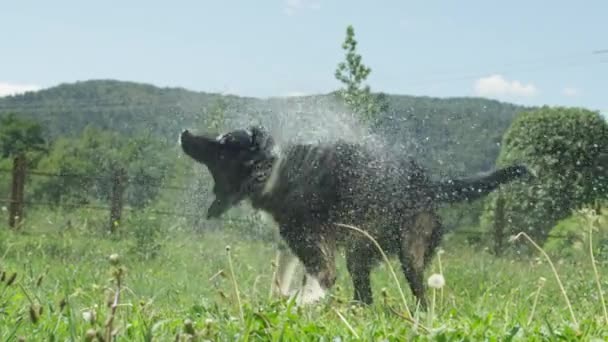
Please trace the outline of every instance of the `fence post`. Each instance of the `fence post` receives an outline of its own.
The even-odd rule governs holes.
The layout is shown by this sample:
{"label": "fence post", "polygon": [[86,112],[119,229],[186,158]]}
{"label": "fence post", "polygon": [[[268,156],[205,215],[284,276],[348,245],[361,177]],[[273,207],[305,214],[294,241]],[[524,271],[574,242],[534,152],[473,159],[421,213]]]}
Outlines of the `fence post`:
{"label": "fence post", "polygon": [[496,256],[501,255],[503,250],[504,234],[505,229],[504,208],[504,200],[500,193],[497,193],[496,206],[494,211],[495,215],[494,220],[494,252]]}
{"label": "fence post", "polygon": [[119,168],[114,171],[112,182],[111,202],[110,211],[110,233],[113,234],[115,233],[121,219],[123,206],[123,197],[125,189],[126,177],[126,172],[123,168]]}
{"label": "fence post", "polygon": [[26,166],[26,160],[25,155],[21,153],[16,156],[13,161],[12,178],[11,196],[9,204],[9,227],[14,229],[19,226],[23,217],[24,210],[23,209]]}

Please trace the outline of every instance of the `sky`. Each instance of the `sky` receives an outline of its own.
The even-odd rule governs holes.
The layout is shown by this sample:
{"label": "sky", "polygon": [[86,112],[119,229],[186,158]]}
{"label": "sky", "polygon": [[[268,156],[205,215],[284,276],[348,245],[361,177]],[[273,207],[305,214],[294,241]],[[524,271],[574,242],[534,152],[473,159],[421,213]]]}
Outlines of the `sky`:
{"label": "sky", "polygon": [[373,68],[367,82],[373,90],[387,93],[441,97],[478,96],[527,105],[554,105],[577,106],[608,112],[608,0],[571,1],[555,0],[519,1],[388,1],[323,0],[123,1],[21,1],[5,1],[0,7],[0,96],[90,79],[113,79],[149,83],[159,86],[177,86],[197,91],[218,92],[254,97],[289,96],[330,92],[341,86],[334,77],[335,67],[344,57],[341,46],[348,25],[353,25],[363,63]]}

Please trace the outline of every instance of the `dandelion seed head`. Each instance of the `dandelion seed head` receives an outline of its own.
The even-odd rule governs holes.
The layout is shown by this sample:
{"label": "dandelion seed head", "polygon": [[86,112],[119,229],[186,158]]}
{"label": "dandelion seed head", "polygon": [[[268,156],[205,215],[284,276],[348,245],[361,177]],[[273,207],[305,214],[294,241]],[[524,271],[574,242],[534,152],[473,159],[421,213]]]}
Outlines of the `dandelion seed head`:
{"label": "dandelion seed head", "polygon": [[428,286],[435,289],[439,289],[443,287],[445,284],[445,279],[442,274],[432,274],[428,279]]}
{"label": "dandelion seed head", "polygon": [[88,311],[82,311],[82,318],[87,322],[92,322],[94,318],[94,313],[91,311],[86,310]]}
{"label": "dandelion seed head", "polygon": [[117,265],[119,262],[120,258],[118,254],[114,253],[109,256],[109,260],[112,265]]}

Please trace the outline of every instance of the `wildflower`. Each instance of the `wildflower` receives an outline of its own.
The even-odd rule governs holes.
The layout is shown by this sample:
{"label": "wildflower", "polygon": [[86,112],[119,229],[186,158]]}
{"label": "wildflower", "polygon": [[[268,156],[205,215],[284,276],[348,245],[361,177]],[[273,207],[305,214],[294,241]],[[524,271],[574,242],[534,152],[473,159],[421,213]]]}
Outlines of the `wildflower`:
{"label": "wildflower", "polygon": [[193,335],[195,334],[195,329],[194,331],[193,323],[191,319],[185,319],[184,324],[184,329],[188,334]]}
{"label": "wildflower", "polygon": [[428,279],[428,286],[435,289],[439,289],[443,287],[445,284],[445,280],[442,274],[432,274]]}
{"label": "wildflower", "polygon": [[64,311],[63,310],[65,307],[67,303],[66,298],[62,298],[59,303],[60,311]]}
{"label": "wildflower", "polygon": [[82,316],[85,321],[90,323],[94,322],[95,318],[95,313],[92,311],[87,310],[82,312]]}
{"label": "wildflower", "polygon": [[14,282],[16,280],[17,274],[15,271],[8,279],[6,282],[6,286],[11,286]]}
{"label": "wildflower", "polygon": [[37,287],[41,287],[40,286],[44,277],[43,273],[42,275],[39,276],[37,280],[36,285]]}
{"label": "wildflower", "polygon": [[94,339],[97,335],[97,331],[94,329],[88,329],[85,336],[85,341],[93,341]]}
{"label": "wildflower", "polygon": [[114,253],[109,256],[109,260],[112,265],[117,265],[120,259],[118,254]]}
{"label": "wildflower", "polygon": [[40,316],[40,310],[36,310],[38,309],[34,306],[36,305],[31,305],[29,311],[30,318],[32,322],[32,323],[36,324],[39,320]]}

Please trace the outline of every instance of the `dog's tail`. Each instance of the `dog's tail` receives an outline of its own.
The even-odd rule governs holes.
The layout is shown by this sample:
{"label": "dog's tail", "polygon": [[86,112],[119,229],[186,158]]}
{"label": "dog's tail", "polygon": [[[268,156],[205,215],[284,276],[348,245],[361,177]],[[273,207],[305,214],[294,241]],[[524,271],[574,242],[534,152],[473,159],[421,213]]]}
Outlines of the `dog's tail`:
{"label": "dog's tail", "polygon": [[442,202],[453,203],[463,201],[472,201],[482,197],[496,189],[501,185],[531,174],[529,169],[522,165],[516,165],[497,170],[487,175],[466,179],[443,181],[435,184],[434,191],[435,198]]}

